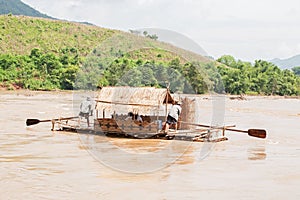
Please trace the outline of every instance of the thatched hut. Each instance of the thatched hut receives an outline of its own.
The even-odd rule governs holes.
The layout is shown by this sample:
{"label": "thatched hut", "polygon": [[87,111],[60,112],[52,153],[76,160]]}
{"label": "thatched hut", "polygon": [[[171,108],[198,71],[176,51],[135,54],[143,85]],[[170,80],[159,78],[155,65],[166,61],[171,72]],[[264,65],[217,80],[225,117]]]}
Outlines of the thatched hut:
{"label": "thatched hut", "polygon": [[137,114],[150,115],[164,115],[166,110],[164,104],[173,104],[174,100],[168,89],[160,89],[152,87],[131,87],[121,86],[119,87],[105,87],[101,89],[96,98],[96,104],[97,118],[105,118],[109,117],[115,113],[120,114],[126,114],[129,112],[133,112]]}
{"label": "thatched hut", "polygon": [[[151,87],[136,87],[120,86],[118,87],[103,87],[96,97],[96,111],[95,128],[100,128],[99,132],[103,132],[115,134],[142,133],[157,132],[161,130],[163,121],[165,121],[170,106],[176,101],[168,89],[162,89]],[[183,116],[189,116],[186,112],[188,109],[183,109]],[[183,108],[189,106],[183,104]],[[127,119],[131,117],[131,121]]]}

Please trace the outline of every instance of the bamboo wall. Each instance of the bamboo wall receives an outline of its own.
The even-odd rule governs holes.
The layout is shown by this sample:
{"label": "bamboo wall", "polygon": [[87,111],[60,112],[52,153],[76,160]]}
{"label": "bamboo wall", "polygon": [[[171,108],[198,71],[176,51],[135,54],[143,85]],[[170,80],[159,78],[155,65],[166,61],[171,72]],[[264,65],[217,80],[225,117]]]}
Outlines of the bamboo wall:
{"label": "bamboo wall", "polygon": [[[182,111],[180,115],[179,121],[187,122],[189,123],[193,123],[195,122],[196,108],[196,100],[185,97],[186,98],[182,99],[182,103],[181,108],[182,106]],[[180,123],[178,127],[180,129],[190,129],[195,128],[185,123]]]}

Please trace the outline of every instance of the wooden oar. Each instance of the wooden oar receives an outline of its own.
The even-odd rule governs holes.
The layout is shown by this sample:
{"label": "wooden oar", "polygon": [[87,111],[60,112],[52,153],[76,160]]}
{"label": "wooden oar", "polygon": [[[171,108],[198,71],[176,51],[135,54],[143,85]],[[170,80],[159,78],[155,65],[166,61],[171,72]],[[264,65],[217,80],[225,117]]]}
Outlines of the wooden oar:
{"label": "wooden oar", "polygon": [[54,119],[48,120],[50,119],[46,120],[32,119],[27,119],[26,121],[26,125],[29,126],[37,124],[41,122],[49,122],[61,120],[66,120],[78,118],[78,116],[74,116],[76,117],[70,117],[64,118]]}
{"label": "wooden oar", "polygon": [[185,122],[181,122],[181,123],[185,123],[191,125],[203,127],[210,128],[223,129],[231,131],[246,133],[248,133],[249,136],[260,138],[266,138],[266,130],[262,129],[248,129],[247,131],[245,130],[234,129],[230,128],[222,127],[215,127],[207,125],[197,124],[189,123]]}
{"label": "wooden oar", "polygon": [[262,129],[248,129],[247,131],[245,130],[233,129],[230,128],[226,129],[226,130],[238,132],[248,133],[248,135],[253,137],[262,138],[262,139],[266,138],[266,130]]}

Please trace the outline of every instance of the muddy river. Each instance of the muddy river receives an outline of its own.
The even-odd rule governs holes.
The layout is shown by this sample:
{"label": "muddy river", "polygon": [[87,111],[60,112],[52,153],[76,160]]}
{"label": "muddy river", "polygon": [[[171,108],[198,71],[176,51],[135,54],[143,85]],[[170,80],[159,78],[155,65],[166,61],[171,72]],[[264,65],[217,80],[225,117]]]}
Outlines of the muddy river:
{"label": "muddy river", "polygon": [[230,100],[227,96],[224,100],[224,114],[215,111],[223,108],[214,105],[212,98],[201,96],[197,97],[199,104],[197,122],[206,124],[220,117],[225,125],[234,125],[240,129],[257,128],[266,129],[268,134],[266,139],[251,137],[244,133],[232,132],[226,132],[227,141],[216,143],[195,143],[179,141],[137,140],[110,138],[105,138],[95,135],[73,133],[58,131],[51,131],[51,124],[46,122],[32,126],[26,127],[25,122],[27,118],[47,119],[70,116],[74,116],[74,95],[70,92],[2,92],[0,94],[0,199],[49,199],[53,200],[78,199],[230,199],[300,199],[300,99],[295,99],[256,97],[247,97],[247,100]]}

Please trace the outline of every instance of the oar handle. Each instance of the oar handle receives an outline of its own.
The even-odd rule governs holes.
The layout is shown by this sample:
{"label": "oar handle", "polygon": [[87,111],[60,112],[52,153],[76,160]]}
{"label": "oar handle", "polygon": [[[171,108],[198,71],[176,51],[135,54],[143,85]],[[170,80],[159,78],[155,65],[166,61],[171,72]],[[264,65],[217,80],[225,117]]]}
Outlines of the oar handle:
{"label": "oar handle", "polygon": [[74,116],[76,117],[68,117],[64,118],[50,119],[45,120],[33,119],[27,119],[26,121],[26,125],[29,126],[37,124],[41,122],[52,122],[52,123],[56,121],[63,120],[68,120],[78,118],[78,116]]}
{"label": "oar handle", "polygon": [[53,120],[39,120],[39,122],[51,122]]}
{"label": "oar handle", "polygon": [[54,119],[57,120],[67,120],[71,119],[78,118],[78,116],[73,116],[75,117],[70,117],[64,118]]}
{"label": "oar handle", "polygon": [[[184,122],[185,121],[181,121],[179,122],[191,125],[204,127],[208,128],[223,129],[227,130],[240,132],[247,133],[248,133],[248,131],[236,129],[227,128],[226,126],[220,127],[216,127],[208,125],[199,124]],[[229,127],[233,127],[235,126],[231,126]]]}
{"label": "oar handle", "polygon": [[199,126],[202,127],[211,128],[220,129],[232,131],[244,133],[248,133],[249,136],[251,136],[259,138],[264,138],[262,139],[266,138],[267,135],[266,130],[262,129],[248,129],[247,131],[245,130],[233,129],[225,126],[223,127],[215,127],[207,125],[197,124],[185,122],[181,121],[181,123],[185,123],[191,125]]}
{"label": "oar handle", "polygon": [[53,121],[66,120],[75,119],[73,118],[78,118],[78,116],[74,116],[76,117],[71,117],[59,118],[48,120],[42,120],[39,122],[49,122]]}
{"label": "oar handle", "polygon": [[237,132],[248,133],[248,131],[236,129],[226,128],[226,130],[233,131]]}

